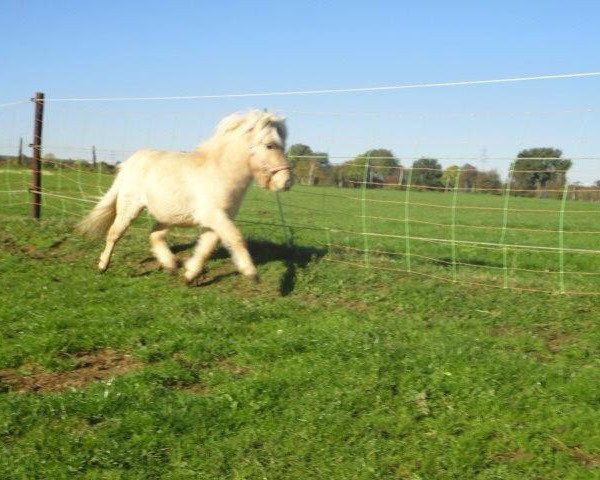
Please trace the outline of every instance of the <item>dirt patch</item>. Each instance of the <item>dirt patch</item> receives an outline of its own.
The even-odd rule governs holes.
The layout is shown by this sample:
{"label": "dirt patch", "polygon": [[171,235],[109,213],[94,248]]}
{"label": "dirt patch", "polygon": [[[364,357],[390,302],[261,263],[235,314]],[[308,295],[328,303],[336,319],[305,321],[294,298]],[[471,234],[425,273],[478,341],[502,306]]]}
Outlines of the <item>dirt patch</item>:
{"label": "dirt patch", "polygon": [[491,331],[490,332],[492,336],[501,337],[509,337],[514,338],[522,336],[523,332],[520,329],[513,325],[505,324],[498,324],[491,327]]}
{"label": "dirt patch", "polygon": [[129,277],[139,277],[149,275],[160,270],[160,266],[154,258],[150,257],[151,258],[146,258],[135,264],[129,273]]}
{"label": "dirt patch", "polygon": [[531,454],[521,449],[495,454],[493,459],[499,462],[516,461],[531,458],[532,456]]}
{"label": "dirt patch", "polygon": [[557,438],[555,437],[550,437],[550,441],[553,447],[566,453],[581,464],[589,468],[596,468],[600,466],[600,454],[594,454],[587,452],[583,450],[579,447],[570,447]]}
{"label": "dirt patch", "polygon": [[216,367],[229,372],[236,376],[240,376],[249,373],[250,371],[249,367],[240,366],[234,363],[228,358],[224,356],[218,356],[211,362],[195,363],[188,359],[180,353],[175,353],[172,358],[188,370],[208,370]]}
{"label": "dirt patch", "polygon": [[62,237],[55,240],[46,247],[38,248],[32,245],[24,244],[19,243],[15,238],[7,235],[0,234],[0,249],[19,257],[24,257],[37,260],[56,258],[64,262],[70,262],[78,259],[86,255],[86,251],[82,249],[72,250],[64,249],[68,244],[69,237]]}
{"label": "dirt patch", "polygon": [[573,339],[572,335],[562,332],[555,332],[546,336],[545,341],[545,345],[548,350],[552,353],[559,353],[563,348],[565,344],[569,343]]}
{"label": "dirt patch", "polygon": [[244,375],[250,372],[250,369],[246,367],[237,365],[232,362],[228,359],[224,357],[217,358],[216,366],[231,373],[236,377]]}
{"label": "dirt patch", "polygon": [[[173,354],[173,359],[187,369],[196,371],[201,370],[221,369],[230,373],[235,377],[240,377],[250,372],[250,369],[246,367],[234,364],[231,360],[223,356],[216,357],[213,361],[209,362],[196,363],[189,360],[183,355],[179,353]],[[205,393],[210,390],[199,380],[192,382],[177,382],[170,387],[174,388],[178,390],[196,393]]]}
{"label": "dirt patch", "polygon": [[14,255],[28,257],[34,259],[43,259],[45,256],[45,254],[34,247],[29,245],[18,245],[12,238],[8,237],[0,237],[0,249],[10,253]]}
{"label": "dirt patch", "polygon": [[81,388],[90,383],[123,374],[134,369],[140,368],[141,364],[128,355],[109,349],[105,349],[89,353],[83,353],[76,356],[73,370],[62,372],[44,372],[37,366],[30,367],[32,375],[24,375],[13,369],[0,370],[0,391],[5,389],[18,392],[44,392],[64,390],[68,388]]}
{"label": "dirt patch", "polygon": [[420,416],[429,416],[431,412],[427,400],[427,395],[425,391],[423,391],[416,395],[414,399],[416,406],[418,412]]}
{"label": "dirt patch", "polygon": [[198,381],[197,383],[176,383],[173,387],[174,389],[186,392],[199,393],[204,393],[208,392],[208,388]]}
{"label": "dirt patch", "polygon": [[82,250],[80,251],[75,251],[67,253],[64,253],[59,255],[58,253],[54,255],[54,257],[59,258],[64,262],[68,263],[79,259],[85,256],[86,252]]}

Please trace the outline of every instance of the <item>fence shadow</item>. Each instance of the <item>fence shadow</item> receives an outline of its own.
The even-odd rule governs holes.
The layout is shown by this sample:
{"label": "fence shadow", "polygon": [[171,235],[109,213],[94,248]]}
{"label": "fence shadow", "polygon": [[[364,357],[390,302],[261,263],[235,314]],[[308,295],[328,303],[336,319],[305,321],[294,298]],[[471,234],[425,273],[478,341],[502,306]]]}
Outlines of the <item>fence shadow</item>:
{"label": "fence shadow", "polygon": [[[459,266],[472,266],[477,267],[504,268],[502,263],[487,259],[475,258],[467,258],[457,257],[455,261],[459,262]],[[445,256],[435,259],[428,260],[428,262],[435,264],[444,268],[451,268],[453,263],[452,257]]]}
{"label": "fence shadow", "polygon": [[[277,261],[283,262],[286,268],[279,280],[278,290],[281,296],[285,296],[291,293],[294,289],[296,281],[297,269],[306,267],[310,261],[319,259],[326,254],[326,249],[303,246],[288,246],[264,240],[248,240],[247,245],[252,258],[256,265],[262,265]],[[224,273],[218,273],[208,279],[197,283],[198,286],[207,286],[218,282],[230,276],[238,274],[234,271]],[[179,244],[170,246],[171,250],[176,253],[194,248],[195,242],[191,243]],[[224,248],[220,247],[211,258],[216,259],[223,259],[230,258],[229,253]]]}

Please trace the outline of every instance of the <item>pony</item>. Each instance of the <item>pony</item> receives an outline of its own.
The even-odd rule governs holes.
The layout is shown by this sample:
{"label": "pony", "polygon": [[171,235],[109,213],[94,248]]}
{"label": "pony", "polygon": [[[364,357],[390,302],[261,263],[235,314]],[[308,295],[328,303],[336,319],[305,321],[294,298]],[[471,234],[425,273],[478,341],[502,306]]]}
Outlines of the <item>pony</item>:
{"label": "pony", "polygon": [[107,192],[77,226],[77,232],[90,236],[99,236],[106,233],[106,245],[99,258],[98,270],[103,273],[108,267],[114,246],[141,211],[146,208],[155,221],[149,237],[152,252],[162,267],[173,274],[178,266],[176,258],[166,243],[167,231],[174,226],[200,226],[200,234],[192,255],[184,264],[186,282],[191,283],[202,271],[205,263],[221,242],[227,248],[238,271],[251,280],[258,281],[257,271],[241,234],[233,221],[238,211],[245,193],[253,179],[262,188],[277,192],[290,189],[292,182],[291,168],[285,157],[287,130],[284,119],[272,113],[254,110],[246,113],[234,113],[221,120],[210,138],[190,152],[178,152],[147,149],[139,150],[120,165],[115,180]]}

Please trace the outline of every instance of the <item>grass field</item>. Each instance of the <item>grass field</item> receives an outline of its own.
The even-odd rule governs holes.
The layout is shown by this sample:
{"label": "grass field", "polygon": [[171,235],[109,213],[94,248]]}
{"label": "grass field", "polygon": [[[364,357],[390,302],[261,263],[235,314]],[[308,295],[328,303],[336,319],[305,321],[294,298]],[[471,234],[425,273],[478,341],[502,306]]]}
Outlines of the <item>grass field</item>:
{"label": "grass field", "polygon": [[[295,245],[314,247],[327,251],[329,260],[344,261],[360,267],[366,266],[430,276],[443,281],[482,285],[498,288],[528,289],[553,293],[600,294],[600,204],[591,202],[532,198],[476,193],[378,189],[311,187],[296,185],[292,191],[280,196],[281,214],[275,196],[256,187],[250,189],[238,219],[247,234],[281,243],[291,239]],[[45,169],[43,217],[75,221],[89,209],[112,182],[113,175],[72,166],[62,169]],[[0,203],[8,214],[29,215],[29,174],[27,170],[5,169],[0,175],[5,181],[5,192],[16,191],[20,193],[0,194]],[[136,225],[147,230],[152,221],[145,216]],[[179,234],[190,241],[194,234],[180,230]]]}
{"label": "grass field", "polygon": [[[28,176],[15,170],[0,172],[11,194],[1,193],[0,262],[0,478],[177,479],[191,478],[346,479],[581,479],[600,478],[599,297],[543,294],[460,284],[466,282],[503,286],[507,276],[510,288],[560,289],[560,235],[537,230],[559,230],[560,201],[510,197],[509,212],[505,242],[511,249],[485,248],[482,243],[499,243],[504,211],[502,196],[411,191],[407,222],[405,192],[298,187],[280,198],[295,244],[287,248],[275,197],[253,188],[239,217],[263,281],[253,286],[236,274],[224,251],[209,263],[209,272],[196,287],[186,287],[180,277],[163,274],[150,257],[147,244],[147,219],[141,217],[117,247],[112,266],[104,276],[93,271],[101,245],[75,236],[71,227],[79,217],[111,179],[83,171],[48,171],[43,184],[57,197],[45,196],[41,223],[28,220],[27,192]],[[562,242],[567,249],[595,250],[599,231],[598,205],[567,201]],[[596,276],[580,273],[600,271],[596,254],[565,252],[562,262],[566,290],[600,292]],[[182,258],[189,254],[190,233],[175,231],[172,240]],[[410,269],[422,275],[407,275],[406,224],[410,224]],[[492,228],[455,227],[452,238],[452,201],[456,204],[454,224]]]}

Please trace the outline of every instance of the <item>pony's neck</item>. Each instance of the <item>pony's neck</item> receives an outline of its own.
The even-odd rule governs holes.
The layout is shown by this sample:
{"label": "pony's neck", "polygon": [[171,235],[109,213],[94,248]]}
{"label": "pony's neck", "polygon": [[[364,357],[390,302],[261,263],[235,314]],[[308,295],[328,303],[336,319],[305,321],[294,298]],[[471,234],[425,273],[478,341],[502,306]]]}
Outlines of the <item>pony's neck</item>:
{"label": "pony's neck", "polygon": [[253,178],[252,172],[250,166],[250,150],[248,142],[241,138],[237,141],[221,142],[208,142],[200,146],[198,150],[203,152],[217,170],[220,178],[226,181],[232,191],[242,196],[250,184]]}

